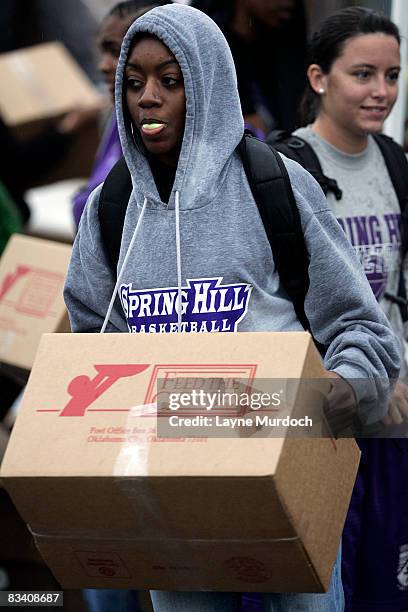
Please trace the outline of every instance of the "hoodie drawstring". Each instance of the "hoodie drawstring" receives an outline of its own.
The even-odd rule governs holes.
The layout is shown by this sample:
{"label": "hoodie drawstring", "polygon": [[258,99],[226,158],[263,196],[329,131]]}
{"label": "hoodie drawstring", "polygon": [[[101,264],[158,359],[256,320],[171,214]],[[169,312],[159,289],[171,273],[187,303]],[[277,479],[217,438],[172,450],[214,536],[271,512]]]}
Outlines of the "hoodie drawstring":
{"label": "hoodie drawstring", "polygon": [[177,331],[179,334],[182,330],[181,326],[182,320],[182,308],[181,297],[182,289],[181,285],[182,281],[181,270],[181,259],[180,236],[180,228],[179,205],[179,191],[175,191],[175,214],[176,236],[176,247],[177,269],[178,303],[178,314]]}
{"label": "hoodie drawstring", "polygon": [[111,298],[109,305],[100,333],[104,333],[110,317],[111,313],[121,280],[131,252],[144,214],[147,202],[147,198],[145,197],[141,213],[138,220],[131,240],[117,278],[117,279]]}

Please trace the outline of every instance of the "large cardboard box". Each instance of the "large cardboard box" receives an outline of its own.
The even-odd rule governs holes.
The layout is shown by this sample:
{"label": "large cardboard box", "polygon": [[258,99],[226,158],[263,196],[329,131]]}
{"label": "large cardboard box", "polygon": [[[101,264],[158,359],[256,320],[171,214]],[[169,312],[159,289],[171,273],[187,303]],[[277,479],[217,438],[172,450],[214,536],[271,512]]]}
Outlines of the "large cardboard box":
{"label": "large cardboard box", "polygon": [[27,126],[48,119],[57,117],[79,106],[92,108],[98,105],[100,98],[95,87],[62,44],[58,42],[52,42],[21,49],[0,55],[0,80],[2,84],[0,92],[0,113],[4,122],[12,128]]}
{"label": "large cardboard box", "polygon": [[61,243],[15,234],[10,239],[0,261],[0,361],[14,373],[21,371],[22,375],[31,368],[42,333],[49,332],[69,331],[69,324],[62,292],[71,252],[71,246]]}
{"label": "large cardboard box", "polygon": [[[25,521],[29,524],[44,559],[64,588],[131,588],[140,589],[321,592],[327,589],[359,461],[359,451],[352,439],[271,437],[242,437],[239,431],[235,437],[161,437],[156,430],[155,404],[163,399],[157,398],[156,383],[160,378],[170,390],[178,390],[191,378],[193,388],[205,384],[208,378],[221,377],[226,384],[237,379],[246,389],[257,388],[258,381],[323,377],[322,364],[310,337],[306,332],[290,333],[190,334],[44,334],[2,465],[1,479]],[[296,406],[297,393],[290,392]]]}

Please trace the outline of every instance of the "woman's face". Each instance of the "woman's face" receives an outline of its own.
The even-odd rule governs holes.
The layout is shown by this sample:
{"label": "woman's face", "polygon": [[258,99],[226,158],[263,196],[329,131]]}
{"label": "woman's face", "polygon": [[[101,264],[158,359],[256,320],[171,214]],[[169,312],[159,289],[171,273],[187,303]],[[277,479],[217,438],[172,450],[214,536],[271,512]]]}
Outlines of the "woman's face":
{"label": "woman's face", "polygon": [[174,56],[166,46],[157,38],[149,36],[143,38],[136,43],[128,59],[125,72],[126,100],[128,110],[134,127],[139,131],[146,149],[164,163],[176,166],[183,137],[185,120],[186,106],[184,83],[181,70]]}
{"label": "woman's face", "polygon": [[125,19],[121,19],[117,16],[113,15],[105,18],[101,25],[97,42],[100,54],[98,67],[103,76],[108,89],[113,99],[114,96],[115,84],[115,75],[121,48],[122,41],[133,19],[132,15]]}
{"label": "woman's face", "polygon": [[398,42],[393,36],[379,33],[356,36],[350,39],[345,45],[342,55],[336,59],[327,75],[323,75],[316,90],[323,89],[321,96],[321,106],[319,117],[323,113],[333,126],[356,136],[364,136],[370,133],[377,133],[381,131],[384,122],[390,113],[396,100],[398,92],[398,77],[400,69],[400,51]]}

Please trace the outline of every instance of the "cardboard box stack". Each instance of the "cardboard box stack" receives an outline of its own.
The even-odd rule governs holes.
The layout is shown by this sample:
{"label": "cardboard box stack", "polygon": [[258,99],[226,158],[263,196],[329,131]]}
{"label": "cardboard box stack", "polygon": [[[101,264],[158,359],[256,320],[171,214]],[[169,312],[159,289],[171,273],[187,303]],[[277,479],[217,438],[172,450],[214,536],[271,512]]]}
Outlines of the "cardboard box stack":
{"label": "cardboard box stack", "polygon": [[308,333],[289,333],[189,334],[46,334],[42,338],[30,379],[2,466],[1,478],[24,520],[30,525],[42,556],[63,588],[115,588],[195,590],[322,592],[327,589],[359,461],[359,452],[353,440],[321,438],[261,437],[176,437],[170,438],[157,436],[155,411],[157,379],[164,379],[168,389],[177,390],[180,379],[239,378],[250,389],[258,379],[312,379],[324,376],[321,361]]}

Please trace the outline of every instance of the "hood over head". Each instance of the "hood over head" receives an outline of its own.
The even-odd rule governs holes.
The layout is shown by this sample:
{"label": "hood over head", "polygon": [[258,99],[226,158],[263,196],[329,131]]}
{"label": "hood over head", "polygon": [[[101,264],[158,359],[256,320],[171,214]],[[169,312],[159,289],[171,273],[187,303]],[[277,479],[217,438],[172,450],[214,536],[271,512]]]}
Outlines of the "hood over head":
{"label": "hood over head", "polygon": [[[117,70],[115,95],[118,125],[123,152],[132,177],[134,189],[133,194],[140,206],[145,197],[159,205],[160,200],[150,168],[143,151],[143,145],[136,146],[133,136],[125,122],[124,105],[124,78],[125,68],[133,40],[138,33],[148,33],[157,37],[172,52],[180,66],[183,75],[186,100],[186,115],[184,135],[173,188],[168,207],[173,209],[175,191],[180,191],[181,209],[194,208],[212,200],[221,186],[233,152],[242,138],[244,126],[237,86],[236,72],[229,47],[220,29],[209,17],[197,9],[179,4],[172,4],[152,9],[134,22],[124,38]],[[136,142],[141,141],[136,134]]]}

